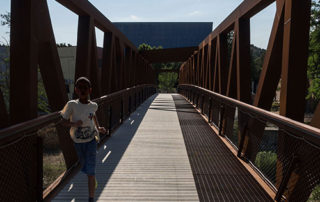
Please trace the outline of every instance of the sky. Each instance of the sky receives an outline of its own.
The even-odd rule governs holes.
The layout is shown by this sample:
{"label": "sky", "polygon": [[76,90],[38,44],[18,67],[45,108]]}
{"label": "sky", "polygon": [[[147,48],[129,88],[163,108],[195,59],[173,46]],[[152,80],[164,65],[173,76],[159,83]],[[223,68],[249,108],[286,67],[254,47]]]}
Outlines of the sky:
{"label": "sky", "polygon": [[[213,29],[219,25],[243,0],[157,0],[88,0],[112,22],[213,22]],[[77,36],[77,27],[78,17],[73,13],[54,0],[47,0],[55,36],[57,43],[68,43],[76,46]],[[269,38],[275,12],[275,4],[272,4],[251,19],[251,43],[261,48],[266,48],[268,43]],[[0,25],[0,43],[6,43],[9,39],[9,29]],[[10,0],[0,0],[0,15],[10,11]],[[103,34],[100,30],[96,29],[98,47],[103,45]]]}

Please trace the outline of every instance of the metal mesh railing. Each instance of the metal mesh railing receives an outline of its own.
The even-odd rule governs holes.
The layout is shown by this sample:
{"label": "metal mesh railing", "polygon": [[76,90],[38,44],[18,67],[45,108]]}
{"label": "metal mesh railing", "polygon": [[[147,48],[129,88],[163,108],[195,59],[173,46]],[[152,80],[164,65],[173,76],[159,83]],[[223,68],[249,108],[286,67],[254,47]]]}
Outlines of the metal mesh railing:
{"label": "metal mesh railing", "polygon": [[[191,85],[179,85],[180,93],[186,96],[188,100],[201,110],[203,106],[207,105],[208,110],[202,110],[208,118],[208,121],[218,129],[220,135],[226,137],[238,151],[238,156],[247,160],[267,184],[275,191],[276,195],[275,200],[279,201],[283,200],[296,201],[311,201],[318,200],[320,196],[320,134],[318,130],[302,123],[297,122],[238,101],[199,87]],[[206,104],[200,105],[196,102],[200,97]]]}
{"label": "metal mesh railing", "polygon": [[[40,163],[37,157],[39,143],[37,136],[33,133],[26,136],[22,136],[5,145],[0,145],[0,157],[1,161],[0,166],[0,185],[1,201],[36,201],[40,196],[38,184],[39,172]],[[42,186],[41,188],[41,195],[42,193]]]}
{"label": "metal mesh railing", "polygon": [[[43,197],[48,198],[52,197],[51,195],[62,182],[67,175],[71,174],[78,163],[77,158],[72,141],[69,137],[69,128],[65,127],[61,125],[61,118],[58,112],[54,113],[0,130],[0,201],[42,201]],[[99,106],[97,113],[98,119],[101,125],[110,130],[106,135],[101,135],[101,142],[108,137],[116,127],[118,127],[123,121],[132,112],[145,100],[150,96],[155,93],[155,87],[152,85],[143,85],[122,90],[95,100]]]}

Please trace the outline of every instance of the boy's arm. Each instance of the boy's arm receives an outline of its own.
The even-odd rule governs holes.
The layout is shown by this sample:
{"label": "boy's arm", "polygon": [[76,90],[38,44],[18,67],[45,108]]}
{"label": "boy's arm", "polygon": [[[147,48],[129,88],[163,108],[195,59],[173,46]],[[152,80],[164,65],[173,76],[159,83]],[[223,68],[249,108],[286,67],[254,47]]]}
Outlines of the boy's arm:
{"label": "boy's arm", "polygon": [[95,124],[97,129],[98,129],[99,132],[105,134],[106,133],[106,129],[104,127],[100,127],[100,126],[97,119],[96,115],[94,115],[93,118]]}
{"label": "boy's arm", "polygon": [[80,120],[79,120],[76,122],[72,122],[69,120],[65,120],[67,119],[62,118],[61,125],[68,127],[80,127],[81,126],[83,122]]}

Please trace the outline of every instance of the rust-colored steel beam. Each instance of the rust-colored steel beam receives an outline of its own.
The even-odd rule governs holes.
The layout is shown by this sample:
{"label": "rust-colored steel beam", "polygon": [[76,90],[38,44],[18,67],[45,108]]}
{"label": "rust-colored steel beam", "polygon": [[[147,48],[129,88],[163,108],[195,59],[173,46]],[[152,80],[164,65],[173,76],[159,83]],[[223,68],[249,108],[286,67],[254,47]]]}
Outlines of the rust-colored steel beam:
{"label": "rust-colored steel beam", "polygon": [[309,39],[310,17],[310,13],[311,1],[309,0],[300,1],[292,0],[286,0],[285,5],[284,26],[283,57],[282,63],[281,84],[280,107],[280,114],[302,122],[304,117],[305,107],[305,99],[307,83],[307,69],[308,49]]}
{"label": "rust-colored steel beam", "polygon": [[38,55],[39,53],[39,66],[41,74],[42,79],[44,84],[50,107],[52,111],[57,111],[62,109],[65,104],[68,100],[65,84],[64,78],[63,74],[56,44],[50,19],[49,12],[47,4],[43,0],[37,5],[42,6],[37,10],[39,10],[38,21],[39,25],[37,33],[42,33],[38,34],[39,48]]}
{"label": "rust-colored steel beam", "polygon": [[218,71],[219,73],[218,69],[219,53],[219,41],[217,36],[216,40],[215,55],[214,65],[213,84],[213,90],[214,92],[218,92],[219,90],[219,80]]}
{"label": "rust-colored steel beam", "polygon": [[248,19],[265,8],[269,5],[275,1],[276,0],[245,0],[219,25],[216,29],[212,32],[199,44],[199,48],[202,48],[201,47],[209,42],[210,38],[214,38],[219,34],[223,32],[227,33],[227,32],[231,30],[234,23],[235,22],[240,18],[246,18]]}
{"label": "rust-colored steel beam", "polygon": [[198,47],[185,47],[181,48],[173,48],[163,49],[153,50],[141,51],[140,54],[147,60],[151,63],[158,63],[175,62],[179,62],[186,61],[188,58]]}
{"label": "rust-colored steel beam", "polygon": [[251,86],[250,77],[250,71],[251,73],[250,66],[250,19],[245,18],[241,18],[236,21],[235,25],[237,37],[236,43],[237,41],[237,95],[237,99],[244,102],[249,103],[251,103],[251,91],[250,84]]}
{"label": "rust-colored steel beam", "polygon": [[[311,0],[300,1],[292,0],[286,0],[285,3],[284,26],[284,32],[282,62],[281,83],[280,106],[280,115],[285,116],[300,122],[304,122],[304,117],[306,100],[305,98],[307,87],[307,69],[308,51],[309,39],[310,17]],[[278,156],[290,157],[295,150],[296,149],[289,146],[297,142],[293,137],[289,137],[282,133],[279,133],[278,142],[287,142],[278,146]],[[290,201],[298,197],[302,197],[299,193],[299,187],[303,186],[304,180],[300,178],[301,172],[294,171],[294,174],[298,176],[298,181],[294,179],[289,180],[286,185],[289,189],[287,194]],[[285,168],[285,162],[278,158],[277,176],[284,176]],[[307,200],[309,196],[305,196],[302,200]],[[313,191],[309,189],[310,193]]]}
{"label": "rust-colored steel beam", "polygon": [[36,1],[28,0],[24,1],[16,0],[11,0],[11,21],[10,44],[10,124],[14,124],[29,120],[37,117],[38,108],[37,97],[37,84],[38,76],[37,65],[38,57],[37,53],[38,51],[38,46],[36,38],[36,17]]}
{"label": "rust-colored steel beam", "polygon": [[131,49],[129,47],[125,47],[125,53],[124,66],[125,80],[124,78],[125,82],[125,83],[124,87],[126,88],[130,87],[131,73],[131,60],[132,54],[131,56],[132,52]]}
{"label": "rust-colored steel beam", "polygon": [[210,61],[210,68],[211,74],[210,72],[209,86],[209,90],[214,90],[214,79],[215,75],[216,53],[216,40],[214,39],[211,40]]}
{"label": "rust-colored steel beam", "polygon": [[227,90],[227,86],[228,70],[227,64],[228,56],[228,51],[227,38],[226,34],[221,34],[218,36],[219,46],[218,52],[219,54],[218,68],[219,86],[219,93],[225,95]]}
{"label": "rust-colored steel beam", "polygon": [[107,94],[111,93],[111,85],[112,73],[113,59],[114,61],[113,55],[113,51],[114,43],[113,36],[112,32],[105,32],[104,35],[103,53],[102,60],[102,69],[101,82],[102,94],[106,95]]}
{"label": "rust-colored steel beam", "polygon": [[274,96],[280,79],[281,71],[282,50],[283,38],[283,19],[284,13],[283,9],[284,1],[277,1],[277,9],[274,20],[271,34],[270,38],[266,52],[262,69],[260,76],[258,85],[256,93],[253,104],[258,107],[263,109],[270,110]]}
{"label": "rust-colored steel beam", "polygon": [[92,17],[88,16],[79,16],[78,23],[78,30],[77,45],[76,62],[75,77],[74,81],[76,81],[79,77],[84,76],[90,78],[91,50],[92,50],[91,46],[92,42],[92,36],[94,28],[93,20],[94,20]]}
{"label": "rust-colored steel beam", "polygon": [[212,40],[211,40],[208,45],[208,49],[207,64],[207,84],[206,88],[209,89],[211,89],[211,83],[213,71],[212,70],[212,62],[211,64],[212,56],[211,54],[212,50]]}
{"label": "rust-colored steel beam", "polygon": [[[256,93],[253,104],[255,106],[266,110],[270,110],[273,100],[278,84],[280,77],[281,71],[282,51],[283,33],[283,29],[284,1],[277,1],[277,9],[274,20],[271,34],[267,50],[265,56],[263,66],[261,71],[258,85]],[[248,124],[249,124],[249,128],[253,128],[254,133],[246,133],[246,143],[244,146],[243,151],[248,159],[255,159],[257,153],[259,149],[259,144],[254,144],[250,141],[258,140],[261,141],[264,132],[265,124],[263,123],[252,120],[250,120]]]}
{"label": "rust-colored steel beam", "polygon": [[204,70],[203,75],[203,87],[208,88],[208,75],[209,77],[208,70],[208,46],[207,44],[204,48],[203,55],[203,66]]}
{"label": "rust-colored steel beam", "polygon": [[[65,104],[68,100],[65,84],[55,40],[49,14],[49,10],[46,1],[40,1],[37,5],[37,15],[39,16],[37,19],[37,23],[39,26],[37,27],[39,50],[37,53],[39,58],[38,61],[41,74],[46,91],[47,96],[50,107],[52,111],[57,111],[62,109]],[[61,149],[63,153],[67,168],[69,168],[77,161],[77,157],[76,152],[72,146],[73,142],[69,136],[65,137],[65,130],[60,126],[57,127],[57,132]]]}
{"label": "rust-colored steel beam", "polygon": [[128,40],[126,36],[111,23],[101,12],[97,9],[87,0],[55,0],[60,3],[66,7],[80,16],[91,16],[94,20],[94,25],[104,32],[111,32],[127,45],[131,47],[133,50],[137,51],[137,49],[133,43],[129,40]]}
{"label": "rust-colored steel beam", "polygon": [[91,46],[90,65],[90,81],[92,82],[92,86],[94,86],[94,88],[92,90],[91,98],[94,99],[102,96],[101,89],[101,70],[102,69],[98,68],[98,58],[97,51],[96,38],[95,29],[92,29],[91,42]]}
{"label": "rust-colored steel beam", "polygon": [[234,33],[234,38],[233,38],[231,54],[229,66],[228,77],[227,89],[226,96],[233,98],[236,98],[237,96],[237,63],[236,65],[237,59],[237,49],[236,51],[237,45],[236,47],[237,41],[237,29]]}

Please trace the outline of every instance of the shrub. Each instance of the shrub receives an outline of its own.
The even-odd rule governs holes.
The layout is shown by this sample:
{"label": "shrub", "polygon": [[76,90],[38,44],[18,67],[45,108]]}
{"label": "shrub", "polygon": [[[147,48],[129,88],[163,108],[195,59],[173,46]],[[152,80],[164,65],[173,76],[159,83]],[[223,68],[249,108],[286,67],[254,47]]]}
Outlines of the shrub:
{"label": "shrub", "polygon": [[277,154],[273,152],[269,151],[263,151],[258,153],[255,160],[255,164],[258,169],[273,183],[275,183],[276,177],[276,170]]}

